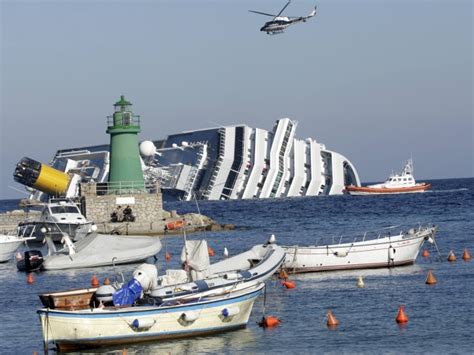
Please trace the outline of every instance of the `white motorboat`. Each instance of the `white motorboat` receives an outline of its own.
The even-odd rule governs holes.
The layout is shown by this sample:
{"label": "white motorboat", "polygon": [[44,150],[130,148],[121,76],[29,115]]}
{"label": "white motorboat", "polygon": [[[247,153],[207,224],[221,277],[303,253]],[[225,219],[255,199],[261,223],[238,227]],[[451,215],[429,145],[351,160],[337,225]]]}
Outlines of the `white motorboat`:
{"label": "white motorboat", "polygon": [[27,241],[35,239],[35,237],[27,237],[15,235],[0,234],[0,263],[10,261],[13,257],[13,256],[20,246]]}
{"label": "white motorboat", "polygon": [[245,328],[247,324],[255,301],[265,287],[264,283],[259,283],[246,289],[184,301],[166,302],[159,305],[151,305],[143,304],[138,306],[120,307],[106,307],[102,306],[80,310],[63,310],[44,308],[37,311],[41,322],[45,352],[50,342],[54,343],[59,351],[63,351],[91,347],[109,346],[160,340],[165,339],[198,336]]}
{"label": "white motorboat", "polygon": [[350,241],[341,237],[339,241],[332,244],[321,244],[310,246],[285,246],[286,257],[283,267],[290,273],[316,272],[321,271],[368,268],[389,267],[412,264],[414,263],[421,247],[425,241],[435,243],[435,235],[438,228],[434,226],[420,227],[407,230],[393,233],[397,227],[389,228],[377,233],[367,233]]}
{"label": "white motorboat", "polygon": [[391,174],[387,180],[383,183],[365,186],[354,186],[352,185],[344,187],[346,192],[352,195],[367,195],[394,194],[409,193],[424,192],[431,188],[431,184],[425,183],[416,183],[413,173],[413,160],[408,160],[402,173],[398,174]]}
{"label": "white motorboat", "polygon": [[[61,249],[57,250],[50,236],[45,236],[48,247],[48,255],[43,257],[43,261],[41,267],[44,270],[59,270],[77,268],[87,268],[140,262],[157,254],[161,249],[161,243],[159,237],[123,235],[112,235],[100,234],[92,231],[76,242],[72,242],[68,235],[64,234],[62,240],[64,245]],[[21,271],[30,271],[25,268],[23,263],[20,261],[16,264]]]}
{"label": "white motorboat", "polygon": [[57,199],[50,199],[48,203],[44,204],[40,217],[38,221],[21,223],[21,227],[27,227],[32,225],[36,226],[35,234],[37,241],[42,241],[47,233],[49,235],[53,238],[53,242],[60,242],[64,233],[67,233],[73,241],[76,240],[76,231],[78,227],[91,226],[92,222],[87,220],[85,216],[81,212],[77,205],[71,199]]}

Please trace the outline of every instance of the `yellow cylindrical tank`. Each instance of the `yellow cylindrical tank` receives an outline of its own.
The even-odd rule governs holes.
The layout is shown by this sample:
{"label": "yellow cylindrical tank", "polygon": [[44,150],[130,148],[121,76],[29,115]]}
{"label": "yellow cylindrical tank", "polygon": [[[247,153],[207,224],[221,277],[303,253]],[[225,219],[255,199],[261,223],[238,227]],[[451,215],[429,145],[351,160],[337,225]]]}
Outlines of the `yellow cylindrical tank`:
{"label": "yellow cylindrical tank", "polygon": [[33,187],[39,190],[47,193],[51,195],[62,195],[66,193],[69,182],[69,175],[42,163],[40,173]]}
{"label": "yellow cylindrical tank", "polygon": [[66,193],[70,180],[70,175],[32,159],[25,157],[17,164],[14,174],[15,181],[27,186],[32,187],[53,196],[61,196]]}

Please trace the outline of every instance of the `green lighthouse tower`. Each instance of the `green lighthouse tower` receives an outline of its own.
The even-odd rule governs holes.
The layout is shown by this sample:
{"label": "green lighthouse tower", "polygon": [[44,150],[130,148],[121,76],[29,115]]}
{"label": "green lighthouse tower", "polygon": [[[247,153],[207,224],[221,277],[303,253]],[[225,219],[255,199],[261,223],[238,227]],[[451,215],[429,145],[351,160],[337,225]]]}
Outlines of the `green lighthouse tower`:
{"label": "green lighthouse tower", "polygon": [[110,134],[110,159],[109,182],[108,193],[128,193],[145,189],[144,184],[144,180],[139,155],[139,151],[137,139],[137,135],[140,131],[140,116],[134,115],[131,109],[132,104],[124,99],[123,94],[119,101],[114,104],[115,111],[113,116],[107,116],[108,122],[107,133]]}

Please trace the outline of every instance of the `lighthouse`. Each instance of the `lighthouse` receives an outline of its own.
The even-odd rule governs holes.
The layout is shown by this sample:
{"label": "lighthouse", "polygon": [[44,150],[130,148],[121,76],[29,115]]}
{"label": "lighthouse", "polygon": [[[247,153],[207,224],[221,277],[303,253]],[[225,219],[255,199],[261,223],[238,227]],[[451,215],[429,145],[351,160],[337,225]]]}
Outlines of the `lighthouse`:
{"label": "lighthouse", "polygon": [[115,194],[128,193],[145,189],[144,182],[139,153],[137,134],[141,131],[140,126],[140,116],[134,115],[131,109],[132,103],[128,102],[122,95],[119,101],[114,104],[114,114],[107,117],[107,133],[110,134],[110,155],[109,184],[108,191]]}

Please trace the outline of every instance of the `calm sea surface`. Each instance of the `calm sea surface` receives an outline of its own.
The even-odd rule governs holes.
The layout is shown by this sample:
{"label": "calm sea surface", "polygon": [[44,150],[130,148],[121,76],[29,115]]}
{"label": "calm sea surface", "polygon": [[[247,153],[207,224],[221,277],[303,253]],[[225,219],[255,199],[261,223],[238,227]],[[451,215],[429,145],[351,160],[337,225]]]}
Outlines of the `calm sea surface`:
{"label": "calm sea surface", "polygon": [[[247,329],[217,335],[127,347],[129,353],[265,353],[474,353],[474,338],[472,331],[474,324],[474,260],[465,263],[461,258],[463,249],[468,248],[474,255],[474,179],[433,180],[433,190],[423,194],[360,197],[340,196],[270,200],[199,202],[201,212],[222,223],[233,223],[239,228],[228,232],[194,234],[189,238],[206,238],[219,256],[226,246],[232,255],[241,252],[256,244],[265,242],[272,232],[281,244],[313,244],[322,236],[337,236],[357,233],[399,224],[438,224],[440,229],[437,239],[442,255],[441,261],[436,258],[435,249],[431,249],[432,257],[426,260],[419,256],[416,265],[389,269],[321,273],[293,276],[297,289],[285,290],[277,279],[268,281],[266,313],[279,317],[283,323],[277,328],[264,330],[255,324],[262,316],[263,298],[256,303]],[[42,292],[89,286],[91,275],[95,273],[102,279],[112,275],[112,268],[85,269],[70,271],[36,273],[34,285],[27,285],[25,273],[17,272],[14,262],[0,264],[0,354],[8,354],[42,352],[41,330],[36,311],[40,304],[37,294]],[[167,267],[178,268],[178,257],[182,244],[181,237],[169,237],[164,240],[158,263],[160,270]],[[396,324],[395,319],[399,304],[404,304],[410,321],[403,329]],[[337,330],[328,330],[325,323],[325,311],[330,308],[341,322]],[[197,212],[195,203],[166,203],[166,209],[176,209],[180,212]],[[439,284],[428,286],[424,283],[427,271],[432,268]],[[17,201],[0,201],[0,212],[15,208]],[[455,263],[446,262],[447,252],[453,249],[459,260]],[[117,268],[129,277],[137,265],[129,265]],[[366,289],[360,289],[355,286],[358,275],[365,277]],[[173,255],[170,264],[164,263],[165,248]],[[101,352],[120,353],[122,350],[105,349]]]}

